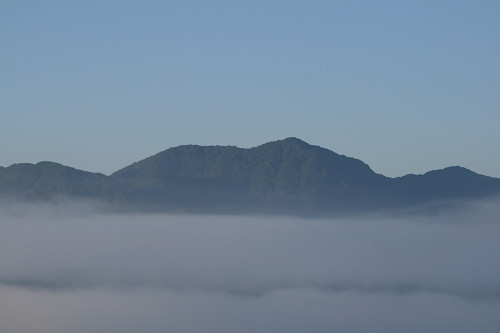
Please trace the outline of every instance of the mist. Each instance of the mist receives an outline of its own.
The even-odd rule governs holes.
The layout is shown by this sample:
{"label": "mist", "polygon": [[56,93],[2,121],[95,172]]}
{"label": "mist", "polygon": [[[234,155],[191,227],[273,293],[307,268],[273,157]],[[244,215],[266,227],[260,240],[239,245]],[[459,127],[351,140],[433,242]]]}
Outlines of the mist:
{"label": "mist", "polygon": [[288,217],[145,214],[115,215],[97,213],[90,203],[67,203],[49,206],[37,205],[0,206],[0,332],[7,332],[219,332],[381,332],[394,331],[417,332],[498,332],[500,328],[500,270],[498,255],[500,251],[500,199],[487,201],[466,203],[430,214],[385,212],[360,217],[329,219],[307,219]]}

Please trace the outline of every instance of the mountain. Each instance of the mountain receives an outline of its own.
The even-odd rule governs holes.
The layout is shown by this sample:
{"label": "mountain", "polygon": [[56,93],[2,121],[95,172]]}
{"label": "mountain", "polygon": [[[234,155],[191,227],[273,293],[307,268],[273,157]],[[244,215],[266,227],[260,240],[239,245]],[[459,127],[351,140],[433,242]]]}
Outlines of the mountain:
{"label": "mountain", "polygon": [[315,215],[386,208],[409,207],[436,201],[477,198],[500,194],[500,179],[480,175],[461,167],[452,167],[429,172],[423,175],[408,175],[396,178],[390,178],[376,173],[366,164],[359,160],[341,155],[327,149],[312,145],[296,138],[289,138],[246,149],[230,146],[208,146],[186,145],[171,148],[121,169],[109,176],[86,172],[49,162],[35,164],[16,164],[6,168],[0,168],[0,196],[20,199],[47,200],[59,196],[90,199],[111,203],[117,209],[184,212],[240,213],[278,213]]}
{"label": "mountain", "polygon": [[0,168],[0,198],[8,198],[20,200],[48,200],[57,197],[86,198],[101,199],[111,199],[120,193],[119,186],[113,179],[102,174],[83,171],[52,162],[40,162],[36,164],[24,163],[15,164],[5,168]]}

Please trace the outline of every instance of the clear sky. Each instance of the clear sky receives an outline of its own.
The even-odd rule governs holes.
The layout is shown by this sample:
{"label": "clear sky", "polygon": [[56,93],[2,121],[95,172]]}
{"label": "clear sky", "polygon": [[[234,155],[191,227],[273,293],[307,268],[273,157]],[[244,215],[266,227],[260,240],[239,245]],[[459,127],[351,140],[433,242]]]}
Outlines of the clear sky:
{"label": "clear sky", "polygon": [[167,148],[183,144],[255,146],[269,141],[295,136],[309,142],[364,161],[376,172],[391,176],[423,172],[452,165],[461,165],[479,173],[500,177],[500,1],[142,1],[16,1],[2,0],[0,4],[0,167],[19,162],[54,161],[85,170],[108,173]]}

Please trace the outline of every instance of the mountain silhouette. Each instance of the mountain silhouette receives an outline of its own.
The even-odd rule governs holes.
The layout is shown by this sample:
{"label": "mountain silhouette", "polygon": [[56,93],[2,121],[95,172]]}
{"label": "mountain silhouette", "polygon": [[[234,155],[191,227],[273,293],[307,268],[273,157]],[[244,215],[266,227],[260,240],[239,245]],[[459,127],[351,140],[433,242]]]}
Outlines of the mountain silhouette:
{"label": "mountain silhouette", "polygon": [[102,174],[83,171],[56,163],[44,161],[36,164],[24,163],[15,164],[5,168],[0,168],[0,198],[13,198],[23,200],[47,200],[57,197],[84,198],[106,199],[111,198],[121,192],[120,187],[113,179]]}
{"label": "mountain silhouette", "polygon": [[180,212],[238,213],[276,213],[316,215],[344,212],[356,212],[376,209],[409,207],[433,202],[463,199],[475,199],[500,194],[500,179],[480,175],[461,167],[451,167],[422,174],[391,178],[375,173],[367,164],[357,159],[338,154],[322,147],[311,145],[297,138],[288,138],[247,149],[230,146],[209,146],[185,145],[171,148],[125,167],[108,176],[102,174],[86,172],[51,162],[41,162],[37,164],[15,164],[6,168],[0,168],[0,196],[14,200],[50,200],[58,197],[81,198],[105,202],[117,209]]}

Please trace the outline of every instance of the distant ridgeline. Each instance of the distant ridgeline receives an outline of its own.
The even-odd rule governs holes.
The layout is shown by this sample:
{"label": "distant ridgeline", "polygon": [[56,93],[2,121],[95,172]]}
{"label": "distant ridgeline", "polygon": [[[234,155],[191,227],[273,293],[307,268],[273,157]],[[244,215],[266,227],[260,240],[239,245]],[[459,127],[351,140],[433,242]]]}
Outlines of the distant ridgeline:
{"label": "distant ridgeline", "polygon": [[480,175],[461,167],[451,167],[422,174],[391,178],[373,172],[368,165],[359,160],[341,155],[324,148],[309,144],[296,138],[289,138],[246,149],[229,146],[208,146],[186,145],[171,148],[121,169],[109,176],[83,171],[51,162],[13,164],[6,168],[0,167],[0,199],[7,201],[49,201],[62,198],[83,199],[99,202],[110,209],[120,211],[152,211],[208,213],[263,213],[278,214],[323,215],[364,211],[379,209],[404,208],[437,202],[447,202],[459,199],[477,199],[500,194],[500,179]]}

